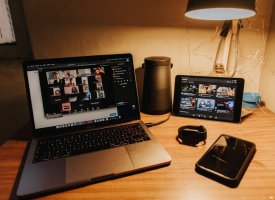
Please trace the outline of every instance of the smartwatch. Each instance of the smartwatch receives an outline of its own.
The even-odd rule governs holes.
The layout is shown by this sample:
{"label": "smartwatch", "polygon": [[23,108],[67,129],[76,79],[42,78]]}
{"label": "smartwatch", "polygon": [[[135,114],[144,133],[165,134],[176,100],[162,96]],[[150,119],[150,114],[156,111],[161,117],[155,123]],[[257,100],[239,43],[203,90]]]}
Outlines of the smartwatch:
{"label": "smartwatch", "polygon": [[188,125],[187,126],[183,126],[178,129],[178,136],[176,137],[177,141],[181,144],[184,144],[192,146],[200,146],[206,144],[207,132],[204,126],[200,126]]}

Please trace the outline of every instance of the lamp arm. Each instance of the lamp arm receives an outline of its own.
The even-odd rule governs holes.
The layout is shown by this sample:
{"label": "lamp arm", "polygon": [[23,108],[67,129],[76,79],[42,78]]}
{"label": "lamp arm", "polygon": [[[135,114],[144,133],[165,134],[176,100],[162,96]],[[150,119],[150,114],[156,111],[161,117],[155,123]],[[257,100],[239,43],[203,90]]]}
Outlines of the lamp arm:
{"label": "lamp arm", "polygon": [[[220,39],[217,50],[214,62],[213,69],[213,73],[216,74],[224,74],[225,72],[225,65],[224,67],[223,62],[219,62],[218,64],[218,59],[223,53],[224,55],[224,50],[225,46],[223,45],[222,45],[227,37],[230,29],[231,29],[231,26],[232,22],[230,21],[225,21],[222,27],[222,29],[220,33]],[[221,54],[221,49],[223,46],[223,51]]]}
{"label": "lamp arm", "polygon": [[[213,73],[216,74],[223,74],[227,73],[229,75],[228,70],[229,72],[228,65],[229,57],[231,45],[232,40],[235,40],[234,47],[234,54],[235,52],[234,61],[234,68],[232,74],[229,76],[233,77],[236,73],[238,64],[239,48],[239,36],[240,28],[242,28],[241,21],[239,20],[232,20],[229,25],[229,21],[225,21],[222,30],[220,34],[220,40],[214,63],[213,69]],[[222,59],[220,63],[217,63],[219,55],[220,50],[221,52],[222,44],[224,42],[223,48],[223,52],[221,53]]]}
{"label": "lamp arm", "polygon": [[223,53],[222,62],[221,62],[224,67],[225,67],[225,71],[229,70],[228,69],[228,62],[231,43],[232,35],[233,31],[232,33],[232,29],[230,29],[226,37],[225,42],[224,49]]}
{"label": "lamp arm", "polygon": [[236,25],[233,25],[233,39],[235,39],[235,45],[234,50],[235,56],[234,55],[235,62],[234,60],[234,65],[233,74],[232,72],[231,77],[234,77],[236,73],[238,65],[239,53],[239,36],[240,28],[242,28],[243,27],[240,20],[239,19]]}

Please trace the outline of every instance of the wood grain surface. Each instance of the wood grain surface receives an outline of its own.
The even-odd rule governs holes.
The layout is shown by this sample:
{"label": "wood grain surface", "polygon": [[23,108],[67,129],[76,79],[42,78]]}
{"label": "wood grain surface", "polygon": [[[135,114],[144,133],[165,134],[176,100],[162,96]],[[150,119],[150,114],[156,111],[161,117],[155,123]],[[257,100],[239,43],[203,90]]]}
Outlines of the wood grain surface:
{"label": "wood grain surface", "polygon": [[[271,200],[275,199],[275,114],[264,108],[253,109],[253,114],[243,119],[242,123],[238,124],[172,116],[166,123],[150,128],[151,131],[172,157],[172,162],[169,166],[133,175],[89,185],[62,192],[39,197],[45,199],[94,199],[98,200],[105,199],[154,199],[158,200],[197,199],[248,199]],[[233,189],[216,182],[200,175],[195,172],[195,164],[217,138],[221,134],[227,134],[251,141],[256,144],[257,151],[242,180],[239,186]],[[23,141],[9,140],[0,146],[0,199],[5,199],[14,198],[14,192],[16,189],[16,181],[21,162],[27,143]],[[199,147],[192,147],[178,144],[175,138],[179,127],[184,125],[202,125],[206,127],[208,136],[206,145]],[[167,115],[159,115],[157,116],[142,114],[142,120],[145,122],[154,122],[164,119]]]}

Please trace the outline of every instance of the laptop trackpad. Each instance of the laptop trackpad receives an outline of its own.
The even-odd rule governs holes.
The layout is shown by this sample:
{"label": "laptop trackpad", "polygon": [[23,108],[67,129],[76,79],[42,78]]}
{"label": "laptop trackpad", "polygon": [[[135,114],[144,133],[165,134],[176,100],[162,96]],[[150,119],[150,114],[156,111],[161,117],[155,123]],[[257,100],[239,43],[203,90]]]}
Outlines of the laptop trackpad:
{"label": "laptop trackpad", "polygon": [[112,149],[85,154],[77,156],[70,157],[66,159],[66,183],[82,182],[84,183],[94,179],[99,179],[99,178],[114,174],[118,174],[133,169],[134,166],[125,148],[126,147],[118,147]]}

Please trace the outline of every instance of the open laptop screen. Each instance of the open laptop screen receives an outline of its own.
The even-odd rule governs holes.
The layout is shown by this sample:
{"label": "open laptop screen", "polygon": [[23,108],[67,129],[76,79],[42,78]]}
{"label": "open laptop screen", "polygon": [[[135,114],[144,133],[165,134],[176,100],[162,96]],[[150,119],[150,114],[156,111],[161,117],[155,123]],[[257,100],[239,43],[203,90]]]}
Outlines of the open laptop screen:
{"label": "open laptop screen", "polygon": [[69,129],[87,127],[136,119],[139,119],[139,109],[136,90],[136,86],[132,56],[129,54],[122,54],[118,55],[111,55],[54,59],[27,61],[23,64],[29,102],[34,126],[35,130],[41,131],[46,130],[65,130]]}

